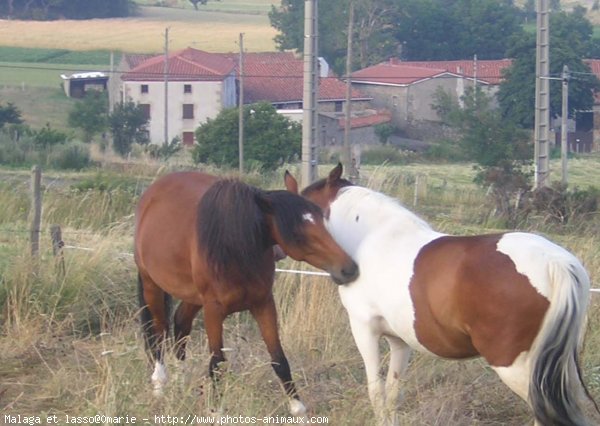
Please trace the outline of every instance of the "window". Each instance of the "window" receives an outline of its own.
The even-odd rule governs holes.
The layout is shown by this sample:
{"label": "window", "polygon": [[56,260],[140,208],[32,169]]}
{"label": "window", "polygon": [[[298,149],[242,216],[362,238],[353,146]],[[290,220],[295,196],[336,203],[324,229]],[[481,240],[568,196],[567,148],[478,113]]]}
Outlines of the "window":
{"label": "window", "polygon": [[192,93],[192,85],[190,84],[184,84],[184,93]]}
{"label": "window", "polygon": [[335,112],[343,112],[343,102],[339,101],[336,101],[335,104]]}
{"label": "window", "polygon": [[183,132],[183,144],[186,146],[190,146],[194,144],[194,132]]}
{"label": "window", "polygon": [[147,120],[149,120],[151,116],[150,113],[150,104],[139,104],[139,105],[143,112],[146,119]]}
{"label": "window", "polygon": [[194,117],[194,104],[183,104],[183,119],[193,119]]}
{"label": "window", "polygon": [[142,84],[141,87],[141,93],[144,94],[149,93],[149,86],[146,84]]}

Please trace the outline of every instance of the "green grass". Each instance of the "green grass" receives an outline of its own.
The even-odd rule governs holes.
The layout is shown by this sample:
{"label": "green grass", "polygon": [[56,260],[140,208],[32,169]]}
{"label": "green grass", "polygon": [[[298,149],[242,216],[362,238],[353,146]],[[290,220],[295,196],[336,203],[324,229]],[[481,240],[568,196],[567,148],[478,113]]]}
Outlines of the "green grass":
{"label": "green grass", "polygon": [[42,87],[35,87],[29,82],[23,86],[17,85],[5,87],[0,87],[0,99],[2,103],[11,102],[17,106],[22,113],[22,117],[27,125],[35,129],[39,129],[49,123],[53,129],[68,131],[72,131],[67,122],[69,112],[73,107],[76,101],[72,98],[68,98],[61,87],[59,87],[60,79],[59,78],[53,86],[46,85]]}
{"label": "green grass", "polygon": [[107,71],[108,65],[95,66],[91,65],[57,64],[49,64],[18,62],[5,62],[0,64],[0,83],[2,86],[33,87],[61,87],[62,81],[60,74],[69,75],[76,72],[87,71]]}
{"label": "green grass", "polygon": [[56,64],[99,65],[110,65],[110,52],[105,50],[83,51],[71,51],[63,49],[24,48],[17,47],[0,46],[0,57],[3,63],[33,63]]}

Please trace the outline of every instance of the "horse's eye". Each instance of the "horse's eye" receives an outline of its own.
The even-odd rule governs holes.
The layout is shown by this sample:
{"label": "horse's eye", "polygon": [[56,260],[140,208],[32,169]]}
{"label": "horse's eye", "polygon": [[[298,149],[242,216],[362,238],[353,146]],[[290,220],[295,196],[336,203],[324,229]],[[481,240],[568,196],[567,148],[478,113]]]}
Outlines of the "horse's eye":
{"label": "horse's eye", "polygon": [[359,220],[359,215],[357,215],[355,219],[356,222],[360,221]]}

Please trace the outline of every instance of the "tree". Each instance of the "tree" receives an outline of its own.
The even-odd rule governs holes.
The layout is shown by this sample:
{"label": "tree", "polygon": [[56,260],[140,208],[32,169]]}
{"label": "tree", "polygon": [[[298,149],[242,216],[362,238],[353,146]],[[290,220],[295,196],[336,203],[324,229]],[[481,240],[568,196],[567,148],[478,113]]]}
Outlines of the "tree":
{"label": "tree", "polygon": [[207,4],[207,1],[209,0],[189,0],[193,5],[196,10],[198,10],[198,3],[202,4],[203,5]]}
{"label": "tree", "polygon": [[[582,59],[589,51],[590,41],[592,37],[592,27],[585,17],[585,9],[575,7],[572,13],[561,12],[552,14],[550,18],[550,77],[561,77],[563,65],[567,65],[573,76],[569,84],[569,111],[588,110],[593,106],[593,92],[600,89],[600,82],[592,73],[589,67]],[[514,40],[513,46],[508,53],[514,60],[510,68],[505,71],[504,80],[501,84],[497,95],[501,113],[504,118],[517,123],[523,128],[533,128],[535,111],[535,34],[528,34],[521,38]],[[561,114],[561,81],[552,81],[550,85],[550,112],[553,117]]]}
{"label": "tree", "polygon": [[118,154],[124,157],[130,152],[131,146],[134,142],[141,144],[145,144],[149,143],[145,127],[148,121],[143,108],[130,101],[115,105],[113,113],[109,115],[108,120],[109,127],[113,136],[113,148]]}
{"label": "tree", "polygon": [[[512,0],[353,0],[355,5],[355,31],[354,38],[358,52],[356,64],[362,68],[395,55],[407,60],[443,60],[471,58],[476,53],[480,59],[495,59],[504,58],[512,35],[522,35],[521,21],[523,13],[514,5]],[[319,54],[326,58],[336,72],[343,74],[346,53],[348,13],[349,0],[319,2]],[[269,15],[271,25],[279,32],[275,38],[278,48],[304,50],[304,0],[282,0],[280,8],[273,6]]]}
{"label": "tree", "polygon": [[520,11],[511,0],[410,0],[403,2],[402,13],[398,15],[395,37],[402,46],[402,57],[407,60],[447,60],[471,58],[476,54],[479,59],[497,59],[504,58],[512,36],[518,36],[522,34]]}
{"label": "tree", "polygon": [[0,105],[0,129],[6,124],[19,124],[23,123],[21,116],[21,112],[14,104],[9,102],[4,106]]}
{"label": "tree", "polygon": [[91,142],[95,134],[99,133],[105,130],[107,126],[108,116],[108,101],[106,93],[95,92],[88,92],[82,101],[77,102],[69,113],[68,118],[68,122],[71,127],[79,128],[83,130],[85,142]]}
{"label": "tree", "polygon": [[54,129],[53,130],[48,122],[44,127],[38,130],[33,132],[33,139],[36,146],[43,149],[46,149],[52,146],[65,143],[70,139],[69,135],[61,131]]}
{"label": "tree", "polygon": [[511,199],[514,194],[527,191],[530,186],[527,168],[531,161],[532,150],[529,133],[519,128],[516,124],[502,118],[500,112],[491,106],[493,100],[478,89],[468,88],[461,99],[463,107],[449,94],[440,89],[435,93],[435,102],[432,106],[438,113],[443,122],[455,130],[458,135],[456,143],[468,159],[477,163],[476,183],[486,187],[491,186],[491,193],[496,204],[497,211],[510,219],[514,218],[515,211]]}
{"label": "tree", "polygon": [[[290,160],[301,153],[301,126],[278,113],[272,105],[264,102],[244,106],[244,159],[258,163],[264,169],[273,169],[279,166],[282,162]],[[234,167],[239,165],[238,133],[238,121],[239,115],[238,108],[224,109],[216,118],[210,119],[196,130],[196,139],[197,143],[192,154],[195,162],[212,163],[217,165]]]}
{"label": "tree", "polygon": [[123,17],[129,16],[134,12],[136,5],[132,0],[96,0],[92,1],[88,0],[10,0],[6,2],[0,2],[0,16],[15,19],[33,19],[37,20],[70,19],[81,19],[100,18]]}
{"label": "tree", "polygon": [[[399,6],[395,0],[353,0],[355,4],[355,15],[356,19],[355,28],[355,39],[359,44],[359,53],[357,57],[361,67],[381,61],[394,53],[396,48],[392,35],[394,24],[393,18],[397,13]],[[347,40],[348,8],[349,0],[340,0],[336,1],[319,2],[318,20],[319,32],[319,55],[325,57],[330,65],[338,74],[342,74],[345,68],[345,61]],[[277,47],[281,50],[294,49],[300,52],[304,49],[304,0],[282,0],[280,7],[272,6],[269,16],[271,26],[278,30],[275,40]]]}

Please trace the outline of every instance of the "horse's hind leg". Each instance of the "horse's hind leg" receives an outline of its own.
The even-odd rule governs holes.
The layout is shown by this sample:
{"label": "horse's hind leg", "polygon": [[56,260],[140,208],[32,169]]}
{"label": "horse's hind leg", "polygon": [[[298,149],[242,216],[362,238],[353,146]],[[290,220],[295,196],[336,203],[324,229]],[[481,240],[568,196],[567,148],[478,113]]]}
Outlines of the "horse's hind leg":
{"label": "horse's hind leg", "polygon": [[151,377],[155,395],[161,395],[163,388],[167,381],[166,369],[163,362],[164,342],[168,332],[168,327],[169,305],[170,299],[168,295],[148,277],[140,273],[138,277],[139,285],[139,296],[142,307],[141,315],[142,317],[142,325],[147,346],[155,363],[155,368]]}
{"label": "horse's hind leg", "polygon": [[300,399],[292,379],[289,365],[280,342],[277,321],[277,314],[274,301],[271,296],[265,303],[250,310],[258,324],[264,341],[271,358],[271,362],[274,370],[283,385],[284,389],[290,400],[290,411],[293,416],[304,416],[306,413],[306,408]]}
{"label": "horse's hind leg", "polygon": [[202,306],[192,304],[184,302],[181,302],[176,311],[174,317],[174,330],[176,354],[177,358],[183,361],[185,358],[187,340],[192,328],[193,321],[196,315]]}
{"label": "horse's hind leg", "polygon": [[528,357],[528,353],[521,353],[515,360],[512,365],[505,367],[492,367],[496,372],[502,381],[514,392],[528,404],[529,404],[529,400],[528,396],[529,390],[529,386],[532,374]]}

